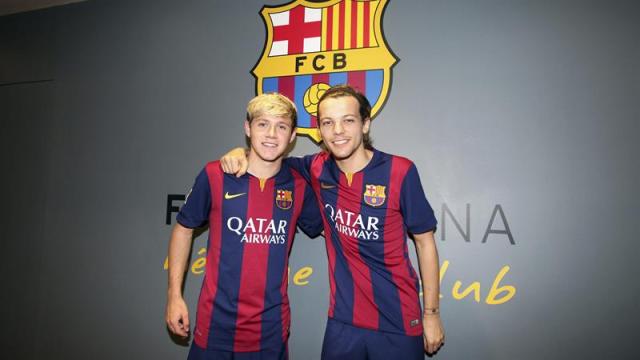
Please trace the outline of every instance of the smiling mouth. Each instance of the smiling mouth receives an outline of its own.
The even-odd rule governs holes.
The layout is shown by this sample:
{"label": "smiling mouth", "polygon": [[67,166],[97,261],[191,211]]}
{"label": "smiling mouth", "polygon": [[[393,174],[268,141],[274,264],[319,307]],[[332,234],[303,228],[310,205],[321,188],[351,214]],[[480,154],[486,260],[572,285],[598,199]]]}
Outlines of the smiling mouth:
{"label": "smiling mouth", "polygon": [[275,148],[277,147],[277,144],[264,142],[261,144],[266,147]]}
{"label": "smiling mouth", "polygon": [[332,143],[336,145],[342,145],[347,143],[348,141],[348,139],[340,139],[336,140],[333,140]]}

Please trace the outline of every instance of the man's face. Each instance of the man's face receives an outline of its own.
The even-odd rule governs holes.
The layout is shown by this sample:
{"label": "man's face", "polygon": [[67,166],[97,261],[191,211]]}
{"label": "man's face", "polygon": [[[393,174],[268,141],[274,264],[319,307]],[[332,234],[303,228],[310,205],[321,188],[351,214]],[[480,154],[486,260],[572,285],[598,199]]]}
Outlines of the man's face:
{"label": "man's face", "polygon": [[359,111],[359,103],[354,97],[348,96],[341,96],[343,97],[330,98],[323,100],[318,109],[321,116],[319,120],[319,125],[321,136],[326,146],[333,156],[338,160],[349,159],[358,149],[364,149],[363,135],[369,132],[370,119],[361,119]]}
{"label": "man's face", "polygon": [[251,150],[260,158],[265,161],[275,161],[283,156],[288,146],[295,138],[295,132],[292,126],[292,120],[287,117],[280,117],[265,114],[254,118],[251,123],[245,120],[245,134],[250,138]]}

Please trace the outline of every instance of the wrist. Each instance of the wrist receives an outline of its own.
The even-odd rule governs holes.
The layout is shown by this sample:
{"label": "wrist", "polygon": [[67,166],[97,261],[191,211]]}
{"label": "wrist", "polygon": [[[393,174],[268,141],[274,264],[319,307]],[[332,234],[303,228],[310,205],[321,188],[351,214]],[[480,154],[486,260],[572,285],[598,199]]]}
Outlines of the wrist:
{"label": "wrist", "polygon": [[176,299],[182,299],[182,294],[180,289],[174,290],[176,289],[169,289],[167,294],[169,299],[171,300]]}
{"label": "wrist", "polygon": [[423,315],[423,317],[432,316],[439,316],[440,312],[440,311],[439,307],[432,307],[430,308],[424,308]]}

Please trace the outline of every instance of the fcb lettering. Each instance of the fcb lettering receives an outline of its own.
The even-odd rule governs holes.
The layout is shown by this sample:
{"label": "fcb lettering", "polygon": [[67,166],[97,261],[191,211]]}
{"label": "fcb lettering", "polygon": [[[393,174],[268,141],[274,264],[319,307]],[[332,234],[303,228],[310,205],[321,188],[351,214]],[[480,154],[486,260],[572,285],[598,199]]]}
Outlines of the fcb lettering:
{"label": "fcb lettering", "polygon": [[[328,63],[330,65],[327,65],[326,56],[321,54],[314,56],[310,64],[314,71],[320,71],[324,70],[327,66],[331,66],[330,69],[333,70],[340,70],[344,69],[347,65],[346,58],[346,54],[342,53],[333,53],[333,61]],[[295,72],[300,73],[302,68],[302,71],[310,71],[304,66],[310,66],[306,65],[307,56],[299,56],[295,58]]]}

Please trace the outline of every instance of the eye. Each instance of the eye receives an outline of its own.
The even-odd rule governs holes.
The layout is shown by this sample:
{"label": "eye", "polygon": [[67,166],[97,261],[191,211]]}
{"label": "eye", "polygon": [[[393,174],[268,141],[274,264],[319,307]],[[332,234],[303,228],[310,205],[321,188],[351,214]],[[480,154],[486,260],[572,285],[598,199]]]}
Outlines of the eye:
{"label": "eye", "polygon": [[348,118],[344,120],[345,122],[350,124],[355,122],[355,119],[353,118]]}
{"label": "eye", "polygon": [[321,126],[330,126],[332,123],[332,121],[327,119],[323,119],[322,121],[321,119]]}
{"label": "eye", "polygon": [[290,128],[286,125],[279,125],[279,129],[284,131],[288,131],[289,129]]}
{"label": "eye", "polygon": [[267,123],[265,122],[258,122],[257,126],[263,128],[267,126]]}

